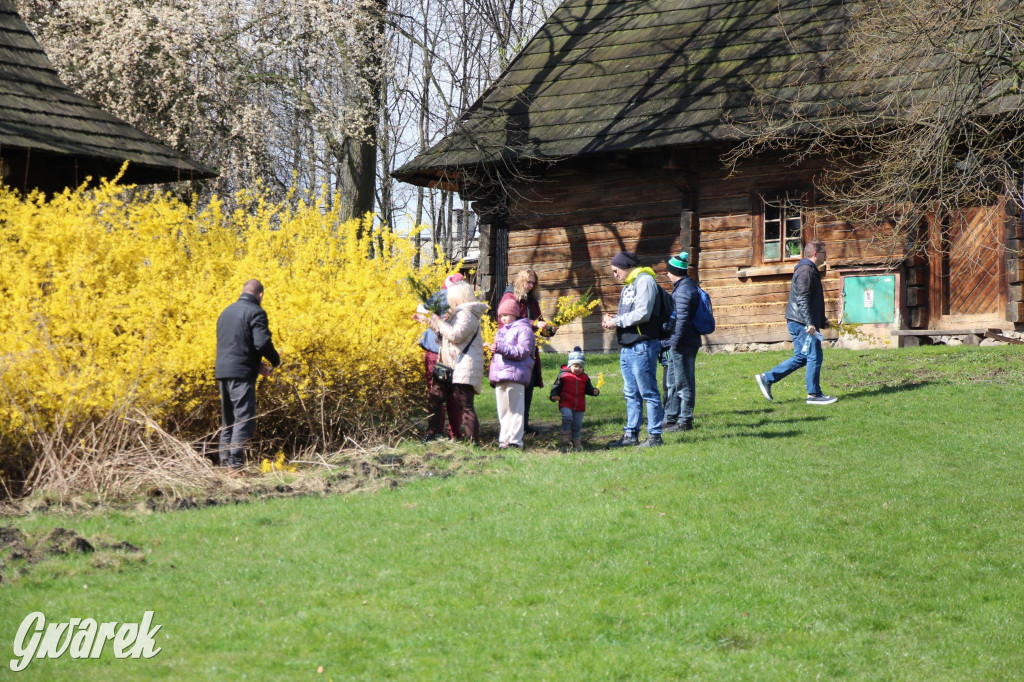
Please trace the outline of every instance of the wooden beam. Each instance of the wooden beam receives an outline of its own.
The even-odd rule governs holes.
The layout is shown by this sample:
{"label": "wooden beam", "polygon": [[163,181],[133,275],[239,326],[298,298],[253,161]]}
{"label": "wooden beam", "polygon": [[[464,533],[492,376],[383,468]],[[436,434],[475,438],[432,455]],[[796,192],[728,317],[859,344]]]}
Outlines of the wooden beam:
{"label": "wooden beam", "polygon": [[947,329],[909,330],[893,330],[890,335],[897,336],[962,336],[975,335],[982,336],[986,334],[988,329]]}
{"label": "wooden beam", "polygon": [[1004,336],[1001,329],[989,329],[985,335],[988,338],[1011,344],[1024,345],[1024,341],[1015,338]]}

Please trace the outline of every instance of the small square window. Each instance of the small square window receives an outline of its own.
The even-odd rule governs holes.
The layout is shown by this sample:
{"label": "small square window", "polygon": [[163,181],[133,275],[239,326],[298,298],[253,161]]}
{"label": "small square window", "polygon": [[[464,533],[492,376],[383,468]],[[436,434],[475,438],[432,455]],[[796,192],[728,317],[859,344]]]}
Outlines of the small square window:
{"label": "small square window", "polygon": [[800,197],[785,195],[777,198],[764,200],[762,222],[762,262],[781,261],[801,258],[803,234],[803,209]]}

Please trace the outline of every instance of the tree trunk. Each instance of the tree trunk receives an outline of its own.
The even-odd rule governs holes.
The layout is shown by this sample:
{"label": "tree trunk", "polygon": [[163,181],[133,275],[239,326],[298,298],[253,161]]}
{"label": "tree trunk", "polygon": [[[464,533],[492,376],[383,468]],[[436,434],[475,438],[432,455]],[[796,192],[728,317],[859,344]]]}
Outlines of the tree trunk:
{"label": "tree trunk", "polygon": [[366,99],[363,103],[367,124],[359,138],[348,137],[343,144],[343,162],[341,168],[343,175],[339,182],[348,217],[361,218],[374,210],[375,201],[378,129],[382,104],[382,55],[387,0],[360,0],[359,34],[366,37],[366,49],[361,56],[360,72],[366,86]]}

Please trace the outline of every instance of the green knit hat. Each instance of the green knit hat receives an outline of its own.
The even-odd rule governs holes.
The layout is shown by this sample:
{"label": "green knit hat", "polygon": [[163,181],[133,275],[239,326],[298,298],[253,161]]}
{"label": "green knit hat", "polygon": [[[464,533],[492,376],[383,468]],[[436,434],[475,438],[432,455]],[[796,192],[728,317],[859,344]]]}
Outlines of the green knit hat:
{"label": "green knit hat", "polygon": [[686,276],[689,266],[689,254],[685,251],[677,255],[670,257],[667,262],[667,270],[674,275],[681,277]]}

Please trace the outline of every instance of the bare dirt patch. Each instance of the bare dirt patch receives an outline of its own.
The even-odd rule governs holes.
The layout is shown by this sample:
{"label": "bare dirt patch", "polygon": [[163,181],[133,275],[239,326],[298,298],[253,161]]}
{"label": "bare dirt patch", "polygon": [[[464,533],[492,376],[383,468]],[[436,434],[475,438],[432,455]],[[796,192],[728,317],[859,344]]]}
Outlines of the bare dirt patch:
{"label": "bare dirt patch", "polygon": [[144,560],[143,550],[125,541],[114,542],[101,538],[89,539],[75,531],[61,527],[33,536],[12,525],[0,527],[0,582],[7,582],[13,577],[19,577],[27,574],[32,566],[52,558],[80,554],[93,555],[92,565],[97,568],[120,567],[129,562],[140,562]]}

